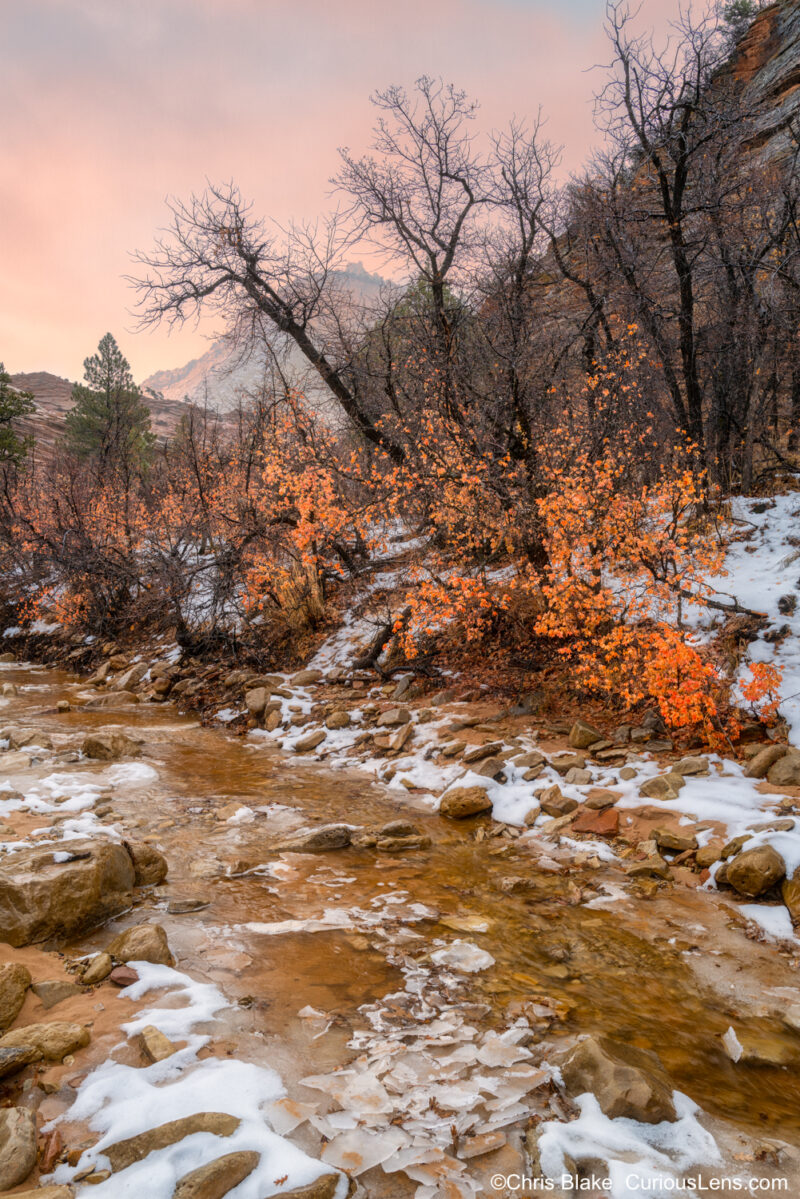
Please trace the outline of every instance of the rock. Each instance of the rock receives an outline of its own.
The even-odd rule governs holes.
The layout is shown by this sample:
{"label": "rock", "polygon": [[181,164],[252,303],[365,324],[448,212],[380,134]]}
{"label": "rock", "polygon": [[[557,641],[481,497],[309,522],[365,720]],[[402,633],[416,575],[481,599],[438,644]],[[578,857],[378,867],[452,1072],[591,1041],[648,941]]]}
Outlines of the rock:
{"label": "rock", "polygon": [[141,751],[141,742],[132,738],[121,732],[88,733],[84,738],[81,749],[85,757],[96,760],[113,760],[126,756],[137,756]]}
{"label": "rock", "polygon": [[71,706],[68,700],[64,699],[57,701],[56,711],[60,713],[64,713],[71,710]]}
{"label": "rock", "polygon": [[790,786],[800,786],[800,751],[790,749],[775,762],[769,769],[767,773],[767,779],[772,785],[781,787]]}
{"label": "rock", "polygon": [[159,1062],[171,1056],[176,1052],[178,1047],[171,1041],[158,1029],[154,1026],[148,1025],[140,1032],[139,1039],[143,1054],[151,1063]]}
{"label": "rock", "polygon": [[18,963],[8,963],[0,967],[0,1032],[4,1032],[15,1020],[22,1006],[27,990],[31,983],[31,975],[27,968]]}
{"label": "rock", "polygon": [[184,915],[194,913],[210,906],[210,900],[201,898],[188,898],[186,899],[174,899],[169,901],[167,905],[167,912],[171,915]]}
{"label": "rock", "polygon": [[5,664],[12,664],[16,662],[16,658],[15,654],[9,651],[10,652],[3,652],[0,656],[0,663]]}
{"label": "rock", "polygon": [[572,831],[601,836],[616,836],[619,830],[619,813],[616,809],[609,807],[601,811],[586,809],[580,812],[572,823]]}
{"label": "rock", "polygon": [[113,939],[106,951],[114,958],[121,962],[142,961],[173,966],[175,960],[169,948],[165,930],[158,924],[142,923],[126,930]]}
{"label": "rock", "polygon": [[683,777],[709,773],[709,764],[707,758],[700,756],[686,756],[676,763],[673,769],[673,771]]}
{"label": "rock", "polygon": [[141,886],[159,885],[166,880],[168,872],[168,865],[164,856],[150,844],[143,842],[124,841],[123,844],[131,858],[134,868],[134,886]]}
{"label": "rock", "polygon": [[522,770],[543,765],[546,760],[544,754],[540,751],[535,750],[521,754],[513,759],[513,765]]}
{"label": "rock", "polygon": [[349,712],[343,709],[337,709],[330,713],[326,718],[325,723],[327,728],[331,730],[338,730],[349,726],[351,722],[351,718]]}
{"label": "rock", "polygon": [[96,925],[130,907],[135,874],[132,861],[123,846],[109,841],[69,841],[70,861],[55,863],[53,852],[40,849],[23,850],[4,860],[0,872],[0,940],[14,946],[22,946],[55,937],[64,938]]}
{"label": "rock", "polygon": [[578,801],[564,796],[557,784],[553,785],[541,792],[537,797],[542,811],[554,818],[564,816],[578,809]]}
{"label": "rock", "polygon": [[720,858],[726,860],[738,854],[743,847],[751,838],[750,834],[746,833],[734,837],[723,846],[720,852]]}
{"label": "rock", "polygon": [[35,1114],[27,1108],[11,1107],[0,1109],[0,1191],[6,1191],[22,1183],[30,1174],[36,1165],[37,1153],[37,1131]]}
{"label": "rock", "polygon": [[466,764],[476,763],[484,759],[495,755],[502,749],[503,743],[499,741],[494,741],[471,747],[465,751],[462,757],[462,761]]}
{"label": "rock", "polygon": [[504,778],[505,763],[501,758],[493,756],[484,759],[471,768],[473,774],[493,780]]}
{"label": "rock", "polygon": [[351,843],[353,829],[345,824],[330,824],[307,830],[298,832],[291,838],[273,847],[273,852],[324,852],[330,850],[336,850],[348,847]]}
{"label": "rock", "polygon": [[750,778],[765,778],[770,768],[782,757],[788,752],[788,746],[781,744],[771,744],[760,749],[753,757],[744,771],[744,776]]}
{"label": "rock", "polygon": [[443,756],[448,758],[457,756],[459,754],[466,748],[466,742],[460,740],[456,740],[447,743],[442,746],[440,751]]}
{"label": "rock", "polygon": [[47,1010],[76,995],[84,993],[84,988],[69,980],[45,980],[33,985],[31,989]]}
{"label": "rock", "polygon": [[786,869],[783,859],[772,846],[764,844],[740,853],[727,863],[726,882],[740,894],[750,897],[757,897],[768,891],[785,877]]}
{"label": "rock", "polygon": [[620,797],[619,793],[613,791],[602,789],[594,789],[589,792],[585,802],[585,807],[596,810],[601,810],[615,805]]}
{"label": "rock", "polygon": [[414,727],[413,723],[410,722],[405,725],[399,727],[395,733],[390,738],[389,747],[391,750],[398,751],[402,749],[413,735]]}
{"label": "rock", "polygon": [[73,1186],[66,1184],[55,1184],[36,1188],[33,1190],[27,1190],[23,1192],[15,1192],[13,1199],[74,1199],[75,1192]]}
{"label": "rock", "polygon": [[17,1073],[27,1065],[42,1059],[38,1050],[34,1046],[28,1045],[11,1048],[0,1048],[0,1079],[5,1078]]}
{"label": "rock", "polygon": [[196,1133],[208,1133],[222,1137],[231,1136],[239,1126],[241,1120],[226,1113],[204,1112],[168,1122],[106,1147],[103,1152],[109,1160],[113,1172],[118,1172],[145,1158],[151,1153],[168,1147]]}
{"label": "rock", "polygon": [[280,1192],[276,1199],[334,1199],[340,1180],[341,1175],[333,1174],[324,1174],[309,1185]]}
{"label": "rock", "polygon": [[432,838],[422,835],[410,835],[406,836],[380,837],[376,842],[376,849],[381,852],[393,853],[430,848]]}
{"label": "rock", "polygon": [[655,1124],[678,1119],[672,1099],[672,1087],[657,1056],[653,1053],[606,1037],[587,1037],[576,1045],[560,1065],[566,1091],[572,1097],[588,1092],[594,1093],[603,1113],[611,1119],[622,1117],[649,1124]]}
{"label": "rock", "polygon": [[34,1023],[7,1033],[0,1039],[0,1048],[23,1048],[31,1046],[46,1060],[61,1061],[64,1057],[89,1044],[90,1036],[88,1029],[81,1025],[69,1022]]}
{"label": "rock", "polygon": [[414,824],[410,822],[402,820],[393,820],[383,825],[379,830],[380,835],[384,837],[392,837],[413,836],[420,835],[420,829]]}
{"label": "rock", "polygon": [[795,1003],[790,1006],[783,1015],[783,1022],[788,1028],[795,1032],[800,1033],[800,1003]]}
{"label": "rock", "polygon": [[108,977],[111,983],[121,988],[127,987],[139,981],[139,976],[137,971],[127,966],[118,966],[112,969]]}
{"label": "rock", "polygon": [[442,795],[439,809],[440,815],[452,819],[463,819],[492,809],[492,802],[489,798],[485,788],[479,785],[471,786],[452,787]]}
{"label": "rock", "polygon": [[670,772],[646,780],[640,784],[639,790],[640,796],[658,800],[669,800],[677,798],[680,791],[684,785],[684,780],[682,776],[674,772]]}
{"label": "rock", "polygon": [[295,674],[291,680],[292,685],[297,686],[306,686],[318,682],[323,676],[322,671],[315,669],[305,669]]}
{"label": "rock", "polygon": [[93,958],[81,973],[81,980],[85,986],[97,985],[111,974],[113,967],[113,961],[109,953],[101,952]]}
{"label": "rock", "polygon": [[378,716],[377,723],[378,727],[393,727],[407,724],[411,719],[411,715],[408,709],[400,707],[396,707],[383,712]]}
{"label": "rock", "polygon": [[586,749],[603,739],[603,734],[598,730],[584,721],[579,719],[573,725],[569,733],[568,742],[571,747],[578,749]]}
{"label": "rock", "polygon": [[565,782],[569,784],[582,786],[591,784],[592,776],[590,771],[583,769],[574,767],[567,771],[565,778]]}
{"label": "rock", "polygon": [[92,710],[118,707],[138,704],[140,702],[139,697],[135,692],[125,691],[110,693],[98,696],[88,702],[84,707],[88,710]]}
{"label": "rock", "polygon": [[643,860],[631,863],[625,866],[625,874],[632,878],[653,877],[663,879],[669,879],[671,875],[669,867],[666,861],[658,855],[653,855]]}
{"label": "rock", "polygon": [[796,1069],[800,1063],[800,1047],[784,1035],[772,1033],[753,1033],[747,1030],[729,1030],[723,1041],[731,1059],[738,1064]]}
{"label": "rock", "polygon": [[791,879],[785,878],[781,885],[781,898],[789,912],[794,926],[800,924],[800,868],[795,870]]}
{"label": "rock", "polygon": [[270,700],[270,692],[264,687],[258,687],[246,691],[244,697],[246,706],[250,714],[257,718],[262,716]]}
{"label": "rock", "polygon": [[574,768],[581,769],[585,768],[585,758],[583,754],[562,752],[551,756],[549,763],[552,768],[558,773],[563,776],[567,774],[569,770]]}
{"label": "rock", "polygon": [[701,869],[706,869],[721,859],[721,846],[719,842],[713,843],[698,848],[695,854],[695,863]]}
{"label": "rock", "polygon": [[32,764],[32,758],[30,754],[23,752],[10,752],[4,754],[2,758],[2,764],[4,776],[15,771],[27,769]]}
{"label": "rock", "polygon": [[173,1199],[221,1199],[253,1171],[260,1162],[260,1153],[249,1151],[228,1154],[194,1170],[179,1180],[173,1195]]}
{"label": "rock", "polygon": [[325,740],[326,734],[324,730],[318,729],[302,737],[296,741],[293,747],[296,753],[300,753],[309,752],[316,748],[321,742]]}
{"label": "rock", "polygon": [[619,778],[623,781],[629,781],[636,777],[637,772],[635,768],[628,766],[624,766],[619,771]]}
{"label": "rock", "polygon": [[266,731],[271,732],[278,728],[282,722],[282,713],[280,709],[275,709],[268,714],[264,722],[264,727]]}
{"label": "rock", "polygon": [[2,694],[5,696],[14,696],[18,694],[18,689],[16,685],[12,683],[4,683],[2,687]]}
{"label": "rock", "polygon": [[133,665],[116,679],[111,685],[111,691],[130,691],[140,682],[148,670],[148,664],[144,662],[138,662]]}
{"label": "rock", "polygon": [[654,830],[652,835],[659,849],[681,853],[697,849],[697,842],[696,837],[679,833],[666,828],[660,828]]}

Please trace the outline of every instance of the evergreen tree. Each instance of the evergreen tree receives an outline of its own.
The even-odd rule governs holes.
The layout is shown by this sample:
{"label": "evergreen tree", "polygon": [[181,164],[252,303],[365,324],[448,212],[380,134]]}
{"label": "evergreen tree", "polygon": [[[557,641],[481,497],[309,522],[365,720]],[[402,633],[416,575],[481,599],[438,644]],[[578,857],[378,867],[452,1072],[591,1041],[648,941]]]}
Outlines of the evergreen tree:
{"label": "evergreen tree", "polygon": [[84,384],[75,384],[72,395],[75,406],[66,416],[66,435],[68,448],[78,457],[97,459],[100,474],[105,474],[110,469],[119,469],[127,476],[147,468],[151,459],[155,438],[150,429],[150,412],[141,399],[141,393],[133,381],[129,365],[111,334],[107,333],[100,341],[97,353],[84,361]]}
{"label": "evergreen tree", "polygon": [[26,456],[32,442],[32,437],[22,437],[14,430],[13,421],[34,411],[34,398],[31,393],[19,391],[12,386],[11,379],[0,361],[0,466],[17,466]]}

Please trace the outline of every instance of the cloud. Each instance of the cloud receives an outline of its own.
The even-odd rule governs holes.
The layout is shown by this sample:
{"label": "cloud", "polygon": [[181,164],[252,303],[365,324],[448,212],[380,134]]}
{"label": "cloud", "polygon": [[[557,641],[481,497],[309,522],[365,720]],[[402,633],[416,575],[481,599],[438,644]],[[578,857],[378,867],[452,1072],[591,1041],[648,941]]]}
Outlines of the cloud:
{"label": "cloud", "polygon": [[[391,82],[410,84],[422,72],[444,76],[481,100],[480,124],[486,130],[544,107],[551,139],[566,143],[565,167],[577,168],[593,140],[590,99],[596,82],[586,70],[603,56],[601,7],[596,0],[574,0],[557,8],[543,0],[391,0],[154,0],[131,5],[107,0],[26,0],[25,4],[3,6],[0,63],[7,106],[0,170],[0,330],[0,356],[12,370],[48,369],[74,377],[106,328],[115,331],[139,377],[203,351],[202,332],[188,330],[168,341],[165,333],[129,335],[132,295],[120,276],[130,269],[129,251],[148,246],[165,217],[164,198],[202,188],[205,179],[236,179],[259,211],[279,218],[312,217],[327,206],[338,145],[366,148],[372,117],[367,95]],[[659,16],[659,0],[650,0],[650,11]]]}

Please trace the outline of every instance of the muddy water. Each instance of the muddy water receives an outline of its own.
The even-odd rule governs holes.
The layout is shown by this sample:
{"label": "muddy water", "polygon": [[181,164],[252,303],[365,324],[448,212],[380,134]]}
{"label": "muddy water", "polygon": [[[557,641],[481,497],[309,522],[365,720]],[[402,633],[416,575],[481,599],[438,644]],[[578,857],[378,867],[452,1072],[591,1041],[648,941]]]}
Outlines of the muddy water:
{"label": "muddy water", "polygon": [[[277,1066],[289,1084],[310,1070],[330,1069],[347,1058],[346,1041],[364,1023],[358,1009],[403,985],[401,975],[388,961],[386,928],[263,935],[245,925],[319,916],[324,908],[375,910],[394,892],[435,911],[415,929],[414,954],[424,957],[434,939],[466,938],[492,953],[497,965],[473,978],[471,994],[491,1004],[490,1022],[523,1001],[545,996],[561,1001],[567,1017],[547,1035],[565,1045],[577,1032],[602,1032],[658,1052],[676,1085],[711,1113],[746,1129],[800,1143],[800,1075],[788,1069],[733,1065],[719,1041],[729,1024],[790,1044],[793,1038],[777,1017],[797,987],[797,963],[774,947],[749,942],[719,899],[693,892],[623,899],[600,909],[585,904],[602,895],[603,872],[573,868],[558,874],[537,870],[529,852],[510,839],[474,839],[479,822],[450,825],[410,800],[400,808],[397,794],[372,785],[358,772],[337,772],[260,747],[255,748],[182,718],[168,705],[85,711],[79,703],[88,694],[80,683],[63,673],[19,668],[2,676],[25,688],[3,706],[0,723],[23,721],[60,734],[113,724],[145,738],[143,759],[157,770],[158,780],[135,794],[114,796],[114,815],[132,836],[152,838],[170,861],[170,880],[117,926],[152,917],[165,926],[182,969],[217,982],[238,1005],[230,1017],[231,1046]],[[270,871],[270,842],[309,822],[341,821],[372,828],[399,817],[411,820],[433,839],[430,849],[397,857],[353,849],[318,855],[287,855],[278,873]],[[334,1016],[331,1032],[317,1040],[297,1013],[308,1004]],[[217,812],[235,803],[254,810],[251,822],[238,824],[220,819]],[[166,905],[183,898],[208,904],[197,912],[171,916]],[[99,930],[74,949],[99,948],[107,942],[109,930]],[[486,932],[454,931],[453,922],[486,921]],[[509,894],[508,877],[525,878],[528,889]],[[76,705],[68,713],[54,711],[62,697]]]}

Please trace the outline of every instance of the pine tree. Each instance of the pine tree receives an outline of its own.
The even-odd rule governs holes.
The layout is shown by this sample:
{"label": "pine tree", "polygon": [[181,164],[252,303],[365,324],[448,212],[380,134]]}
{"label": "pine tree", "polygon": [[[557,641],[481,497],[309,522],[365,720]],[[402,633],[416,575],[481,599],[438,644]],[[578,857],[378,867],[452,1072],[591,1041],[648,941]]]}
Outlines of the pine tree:
{"label": "pine tree", "polygon": [[18,466],[26,456],[32,442],[32,437],[21,437],[14,429],[13,422],[20,417],[32,413],[35,407],[33,394],[20,391],[12,387],[11,378],[0,361],[0,467],[9,466]]}
{"label": "pine tree", "polygon": [[75,384],[72,394],[75,407],[66,416],[67,447],[78,457],[97,459],[99,474],[105,475],[111,469],[120,470],[127,476],[147,468],[151,460],[155,438],[150,429],[150,412],[142,402],[140,392],[133,380],[129,365],[111,334],[107,333],[100,341],[97,354],[84,361],[84,384]]}

